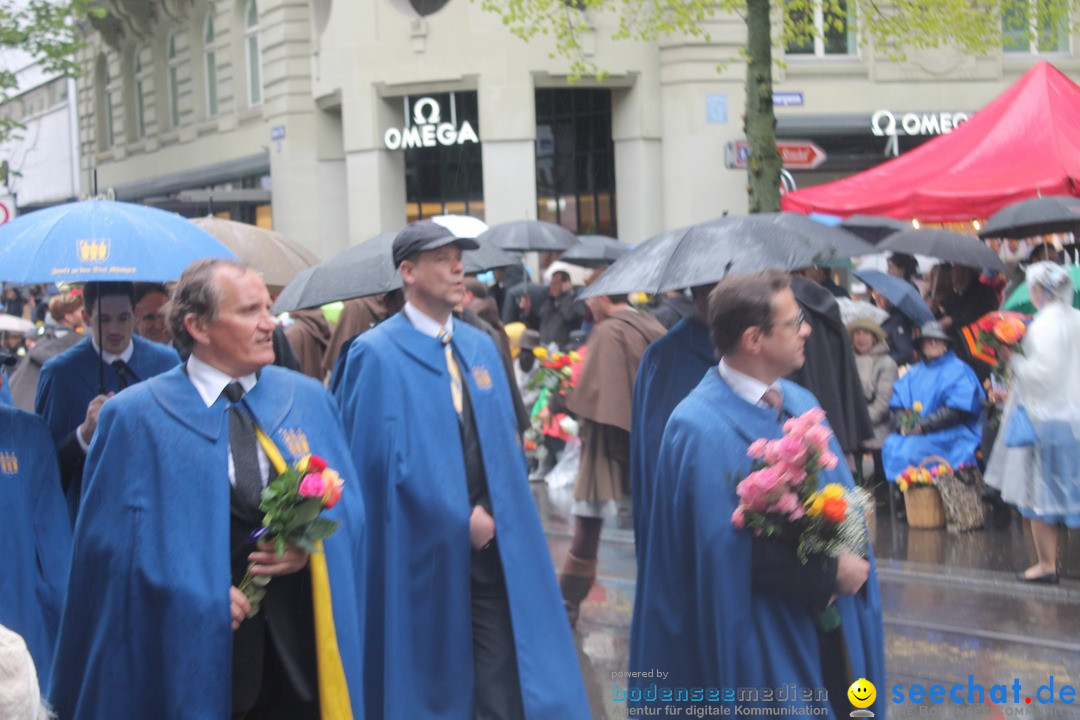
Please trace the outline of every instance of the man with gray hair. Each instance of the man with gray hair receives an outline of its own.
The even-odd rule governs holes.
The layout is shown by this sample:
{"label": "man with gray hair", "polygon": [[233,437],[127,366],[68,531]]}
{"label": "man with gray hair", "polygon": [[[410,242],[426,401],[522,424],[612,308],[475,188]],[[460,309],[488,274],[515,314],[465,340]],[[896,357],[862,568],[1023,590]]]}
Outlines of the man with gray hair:
{"label": "man with gray hair", "polygon": [[[246,264],[223,260],[202,260],[184,270],[167,311],[171,333],[189,358],[185,364],[117,395],[104,405],[86,463],[84,497],[53,671],[52,702],[65,719],[177,717],[319,719],[321,702],[360,711],[363,502],[333,400],[317,381],[274,366],[270,298],[263,280]],[[261,495],[268,481],[311,453],[320,457],[345,480],[341,501],[323,515],[342,524],[325,543],[325,553],[311,555],[290,543],[281,556],[264,540],[256,544],[262,522]],[[249,568],[253,575],[272,577],[257,615],[239,586]]]}

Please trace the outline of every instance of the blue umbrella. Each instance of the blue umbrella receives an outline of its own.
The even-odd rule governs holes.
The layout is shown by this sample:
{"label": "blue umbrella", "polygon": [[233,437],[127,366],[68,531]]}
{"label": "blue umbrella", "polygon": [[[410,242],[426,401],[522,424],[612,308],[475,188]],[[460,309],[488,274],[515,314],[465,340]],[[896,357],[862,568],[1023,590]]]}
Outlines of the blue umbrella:
{"label": "blue umbrella", "polygon": [[919,326],[934,319],[933,315],[918,291],[912,284],[905,280],[877,270],[856,270],[852,274],[868,286],[881,294],[904,315]]}
{"label": "blue umbrella", "polygon": [[163,282],[176,279],[188,264],[200,258],[235,258],[234,254],[211,235],[181,216],[147,206],[104,200],[89,200],[56,206],[24,215],[0,227],[0,273],[5,280],[24,283],[47,282],[128,281],[134,280]]}

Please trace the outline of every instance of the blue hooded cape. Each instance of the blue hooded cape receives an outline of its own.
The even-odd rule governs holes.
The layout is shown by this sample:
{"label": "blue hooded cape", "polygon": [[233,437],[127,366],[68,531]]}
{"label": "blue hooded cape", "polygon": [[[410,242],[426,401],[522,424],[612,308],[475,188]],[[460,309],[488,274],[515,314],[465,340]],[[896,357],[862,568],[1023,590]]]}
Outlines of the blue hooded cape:
{"label": "blue hooded cape", "polygon": [[918,466],[922,460],[931,455],[943,457],[954,467],[975,462],[975,453],[981,442],[981,415],[985,394],[974,371],[951,351],[934,360],[916,364],[894,384],[889,409],[912,409],[915,402],[922,402],[921,415],[928,416],[943,405],[970,414],[965,422],[930,434],[903,436],[894,432],[885,438],[882,453],[886,478],[892,483],[909,466]]}
{"label": "blue hooded cape", "polygon": [[[717,705],[725,688],[783,688],[795,683],[801,691],[823,687],[817,630],[810,610],[751,590],[751,531],[734,529],[730,518],[738,503],[735,486],[752,468],[745,451],[756,438],[779,438],[783,432],[774,410],[753,406],[735,394],[716,372],[709,372],[698,386],[674,411],[666,428],[658,462],[644,564],[639,569],[638,584],[642,589],[631,632],[630,672],[664,671],[668,677],[634,680],[645,694],[655,682],[661,699],[664,689],[699,688],[718,692]],[[880,596],[871,549],[869,579],[856,595],[837,599],[853,678],[863,677],[882,688],[886,680]],[[809,391],[783,380],[784,410],[795,417],[818,405]],[[837,482],[852,488],[851,476],[842,461],[833,471],[822,471],[821,483]],[[785,701],[777,695],[777,704],[799,707],[821,707],[799,696]],[[872,709],[880,717],[884,716],[884,697],[880,693]],[[839,457],[843,456],[834,437],[830,448]],[[689,702],[668,701],[672,705],[686,707]]]}
{"label": "blue hooded cape", "polygon": [[[99,355],[88,337],[65,351],[45,362],[41,369],[35,400],[35,412],[45,419],[55,444],[59,446],[64,439],[84,421],[88,404],[99,392]],[[178,366],[180,362],[179,355],[172,347],[133,336],[133,353],[127,364],[140,382]],[[119,380],[115,369],[106,363],[104,369],[104,385],[106,393],[120,391]]]}
{"label": "blue hooded cape", "polygon": [[[450,378],[441,341],[418,332],[401,312],[353,340],[336,390],[369,513],[369,579],[366,622],[365,672],[367,717],[400,720],[437,717],[446,720],[472,720],[475,689],[471,613],[470,507],[460,433],[450,391]],[[490,496],[509,601],[525,716],[531,720],[589,718],[589,713],[576,654],[537,510],[530,492],[524,456],[515,433],[516,420],[501,359],[489,336],[456,320],[452,345],[472,406]]]}
{"label": "blue hooded cape", "polygon": [[649,345],[642,356],[633,389],[630,464],[636,556],[639,568],[643,561],[643,551],[647,543],[647,523],[654,483],[655,468],[664,429],[673,410],[700,382],[705,373],[718,362],[707,327],[690,316],[681,320],[666,334]]}
{"label": "blue hooded cape", "polygon": [[[221,397],[208,409],[181,366],[124,391],[104,405],[86,463],[82,507],[76,523],[69,592],[62,619],[53,670],[51,700],[59,716],[68,720],[111,718],[230,718],[232,643],[230,603],[230,486],[227,475],[228,429],[226,401]],[[244,400],[257,423],[291,463],[307,451],[321,456],[345,479],[341,501],[325,515],[342,524],[325,543],[338,645],[354,712],[359,718],[362,699],[363,501],[332,398],[318,383],[297,373],[268,365]]]}
{"label": "blue hooded cape", "polygon": [[71,545],[71,528],[59,481],[55,451],[46,426],[39,417],[21,410],[0,406],[0,507],[4,507],[4,521],[0,526],[0,557],[4,558],[0,579],[0,623],[23,636],[36,667],[43,692],[47,692],[47,683],[61,610],[68,579]]}

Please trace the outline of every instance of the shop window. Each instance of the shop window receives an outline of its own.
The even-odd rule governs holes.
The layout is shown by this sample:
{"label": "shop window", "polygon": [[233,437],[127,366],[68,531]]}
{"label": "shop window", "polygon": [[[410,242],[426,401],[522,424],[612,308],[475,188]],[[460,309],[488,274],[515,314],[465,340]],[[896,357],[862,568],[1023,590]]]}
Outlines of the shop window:
{"label": "shop window", "polygon": [[217,116],[218,112],[217,78],[216,55],[214,43],[215,39],[212,11],[207,13],[203,29],[204,81],[206,93],[206,117],[211,118]]}
{"label": "shop window", "polygon": [[1006,0],[1002,4],[1002,16],[1003,50],[1007,53],[1032,54],[1038,55],[1045,54],[1066,53],[1069,49],[1069,35],[1070,25],[1067,8],[1057,3],[1040,3],[1035,0]]}
{"label": "shop window", "polygon": [[[445,214],[470,215],[484,220],[482,163],[480,143],[472,140],[479,137],[477,93],[473,92],[456,92],[404,98],[405,125],[392,144],[404,148],[406,180],[406,214],[409,221]],[[417,139],[429,138],[429,142],[418,144]],[[425,131],[424,126],[433,126],[432,130]]]}
{"label": "shop window", "polygon": [[251,107],[261,105],[263,92],[262,81],[261,54],[259,32],[259,19],[257,7],[255,0],[247,0],[245,12],[245,49],[248,102]]}
{"label": "shop window", "polygon": [[857,38],[854,12],[855,3],[844,0],[789,0],[785,4],[786,21],[803,30],[797,32],[798,37],[785,44],[786,55],[819,57],[857,55]]}
{"label": "shop window", "polygon": [[611,128],[611,96],[608,90],[541,89],[536,91],[537,134],[536,145],[536,182],[539,219],[561,225],[578,234],[601,234],[616,237],[614,150]]}

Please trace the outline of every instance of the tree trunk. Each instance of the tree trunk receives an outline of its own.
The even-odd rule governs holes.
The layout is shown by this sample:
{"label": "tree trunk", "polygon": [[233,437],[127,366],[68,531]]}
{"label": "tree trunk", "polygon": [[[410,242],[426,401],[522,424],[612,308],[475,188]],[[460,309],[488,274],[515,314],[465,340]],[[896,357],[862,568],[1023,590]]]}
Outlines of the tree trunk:
{"label": "tree trunk", "polygon": [[780,211],[780,181],[781,159],[776,146],[775,119],[772,97],[772,78],[770,0],[747,0],[747,24],[748,28],[747,53],[746,109],[744,119],[744,128],[749,148],[748,169],[748,204],[750,213]]}

